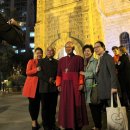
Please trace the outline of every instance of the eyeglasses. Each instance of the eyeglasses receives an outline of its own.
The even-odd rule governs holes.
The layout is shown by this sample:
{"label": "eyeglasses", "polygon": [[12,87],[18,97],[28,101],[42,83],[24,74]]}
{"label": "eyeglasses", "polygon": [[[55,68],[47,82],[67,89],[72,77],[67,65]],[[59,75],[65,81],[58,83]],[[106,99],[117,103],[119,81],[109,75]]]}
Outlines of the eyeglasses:
{"label": "eyeglasses", "polygon": [[69,46],[65,46],[65,48],[74,48],[70,46]]}
{"label": "eyeglasses", "polygon": [[48,49],[47,51],[54,51],[52,49]]}
{"label": "eyeglasses", "polygon": [[94,49],[97,49],[102,46],[95,46]]}

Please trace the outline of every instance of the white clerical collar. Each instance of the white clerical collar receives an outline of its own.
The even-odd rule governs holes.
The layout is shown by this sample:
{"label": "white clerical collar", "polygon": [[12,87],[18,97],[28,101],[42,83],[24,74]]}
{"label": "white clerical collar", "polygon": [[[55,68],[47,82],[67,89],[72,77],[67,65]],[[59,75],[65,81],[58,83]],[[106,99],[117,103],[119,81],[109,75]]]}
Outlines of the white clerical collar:
{"label": "white clerical collar", "polygon": [[52,57],[45,57],[50,61],[52,61]]}

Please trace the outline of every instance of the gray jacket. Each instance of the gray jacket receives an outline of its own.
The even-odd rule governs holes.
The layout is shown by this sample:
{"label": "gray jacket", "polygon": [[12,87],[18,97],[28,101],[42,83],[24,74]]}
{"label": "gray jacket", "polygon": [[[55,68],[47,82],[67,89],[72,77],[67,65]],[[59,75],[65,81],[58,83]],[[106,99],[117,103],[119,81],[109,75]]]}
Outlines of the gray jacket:
{"label": "gray jacket", "polygon": [[108,54],[106,53],[104,53],[100,60],[99,68],[97,74],[97,82],[98,86],[99,98],[102,99],[110,99],[111,93],[111,88],[117,88],[119,87],[119,83],[117,78],[115,66],[113,58]]}

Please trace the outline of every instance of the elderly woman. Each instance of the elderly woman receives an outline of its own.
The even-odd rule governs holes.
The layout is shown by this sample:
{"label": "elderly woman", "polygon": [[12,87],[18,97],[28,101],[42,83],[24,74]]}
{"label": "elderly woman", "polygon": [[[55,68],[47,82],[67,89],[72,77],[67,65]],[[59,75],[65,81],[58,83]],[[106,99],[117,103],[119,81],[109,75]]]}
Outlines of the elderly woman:
{"label": "elderly woman", "polygon": [[[96,105],[92,103],[90,97],[91,99],[91,93],[93,86],[94,88],[96,84],[95,83],[96,65],[97,67],[97,59],[96,59],[93,57],[94,49],[92,45],[86,45],[83,47],[84,61],[84,72],[79,72],[85,76],[85,91],[86,103],[89,103],[90,109]],[[96,127],[92,128],[92,129],[96,129],[94,128]],[[92,114],[93,116],[93,113]]]}
{"label": "elderly woman", "polygon": [[90,96],[92,87],[96,86],[95,85],[95,76],[96,70],[97,60],[93,57],[94,49],[92,45],[86,45],[83,47],[84,61],[84,71],[86,71],[82,73],[81,71],[81,73],[85,75],[85,90],[86,94],[85,92],[86,97],[86,101],[87,103],[91,103]]}

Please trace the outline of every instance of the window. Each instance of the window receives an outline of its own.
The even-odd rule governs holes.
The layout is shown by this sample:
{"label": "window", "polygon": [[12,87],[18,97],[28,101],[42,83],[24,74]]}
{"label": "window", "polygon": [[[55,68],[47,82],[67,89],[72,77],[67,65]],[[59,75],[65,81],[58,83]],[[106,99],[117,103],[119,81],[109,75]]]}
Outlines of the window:
{"label": "window", "polygon": [[120,45],[121,45],[125,46],[129,53],[130,53],[130,42],[129,33],[127,32],[122,32],[120,35]]}
{"label": "window", "polygon": [[21,53],[23,53],[27,51],[23,49],[22,51],[21,49]]}
{"label": "window", "polygon": [[35,36],[34,32],[30,32],[30,37],[34,37]]}
{"label": "window", "polygon": [[30,47],[33,48],[35,47],[34,43],[30,43]]}

